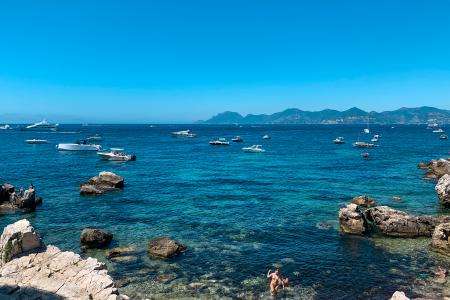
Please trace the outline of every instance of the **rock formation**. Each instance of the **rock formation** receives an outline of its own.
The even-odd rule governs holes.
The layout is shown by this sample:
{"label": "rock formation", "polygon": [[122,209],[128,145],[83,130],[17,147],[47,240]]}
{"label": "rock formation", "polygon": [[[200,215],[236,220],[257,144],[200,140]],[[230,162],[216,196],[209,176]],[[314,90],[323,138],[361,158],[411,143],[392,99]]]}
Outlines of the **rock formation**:
{"label": "rock formation", "polygon": [[150,256],[158,258],[169,258],[177,255],[185,251],[187,248],[186,246],[178,242],[167,237],[159,237],[150,241],[148,247],[148,252]]}
{"label": "rock formation", "polygon": [[339,221],[341,230],[345,233],[350,234],[362,235],[367,231],[368,227],[366,223],[365,217],[363,212],[359,208],[356,204],[352,203],[345,207],[340,209],[339,214]]}
{"label": "rock formation", "polygon": [[[5,262],[0,269],[0,286],[5,287],[0,290],[0,298],[17,299],[61,299],[65,298],[72,299],[128,299],[128,297],[119,294],[111,277],[107,274],[107,270],[105,265],[92,258],[82,259],[79,255],[72,252],[62,251],[53,246],[44,247],[37,234],[27,220],[22,220],[6,227],[0,239],[0,253]],[[22,245],[19,247],[9,247],[4,245]],[[34,253],[27,254],[27,250],[33,250]],[[16,255],[10,255],[12,248]]]}
{"label": "rock formation", "polygon": [[390,299],[391,300],[409,300],[411,299],[407,297],[404,292],[398,291],[396,291],[392,296]]}
{"label": "rock formation", "polygon": [[98,176],[93,177],[87,182],[81,185],[80,190],[80,194],[85,195],[97,195],[102,194],[109,191],[113,191],[118,189],[122,189],[124,186],[124,178],[111,172],[100,172]]}
{"label": "rock formation", "polygon": [[446,174],[450,174],[450,160],[440,158],[442,159],[435,160],[431,160],[431,161],[427,163],[422,163],[424,162],[419,163],[418,167],[427,171],[424,177],[427,179],[431,179],[436,180],[440,178],[444,175]]}
{"label": "rock formation", "polygon": [[365,195],[363,195],[361,196],[354,197],[352,200],[352,203],[357,205],[360,206],[367,207],[371,207],[376,205],[375,200]]}
{"label": "rock formation", "polygon": [[435,229],[433,233],[431,243],[431,247],[435,250],[443,254],[450,255],[450,239],[449,241],[450,233],[450,223],[442,223],[435,227]]}
{"label": "rock formation", "polygon": [[450,175],[446,174],[439,179],[439,180],[435,188],[436,191],[441,204],[445,206],[450,206]]}
{"label": "rock formation", "polygon": [[113,234],[104,230],[95,228],[85,228],[81,233],[80,237],[80,241],[81,245],[85,248],[104,248],[109,245],[113,237]]}
{"label": "rock formation", "polygon": [[21,209],[27,211],[34,211],[36,208],[36,206],[42,203],[42,199],[36,196],[35,188],[32,186],[25,190],[20,188],[18,192],[13,185],[6,183],[0,186],[0,204],[3,209],[12,210],[17,209]]}

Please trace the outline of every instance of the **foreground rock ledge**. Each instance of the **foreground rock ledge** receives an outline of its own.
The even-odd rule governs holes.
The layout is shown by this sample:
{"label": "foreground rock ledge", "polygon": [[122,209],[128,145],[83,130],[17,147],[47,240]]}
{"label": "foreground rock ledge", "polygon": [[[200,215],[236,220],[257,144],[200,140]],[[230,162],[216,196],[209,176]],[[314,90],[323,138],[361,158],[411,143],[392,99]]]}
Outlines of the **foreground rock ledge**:
{"label": "foreground rock ledge", "polygon": [[99,195],[109,191],[113,191],[124,188],[124,178],[114,173],[110,172],[100,172],[98,176],[93,177],[87,182],[81,185],[80,190],[80,194],[85,195]]}
{"label": "foreground rock ledge", "polygon": [[[7,287],[3,289],[0,298],[23,299],[40,299],[46,297],[42,295],[48,294],[57,297],[72,299],[106,299],[110,300],[117,299],[128,299],[128,297],[119,294],[111,277],[107,274],[107,270],[105,265],[92,258],[82,259],[79,255],[72,252],[62,251],[56,247],[52,246],[48,246],[45,248],[34,248],[37,252],[16,258],[4,264],[0,269],[0,286]],[[22,219],[20,222],[28,221]],[[16,226],[17,222],[11,225]]]}

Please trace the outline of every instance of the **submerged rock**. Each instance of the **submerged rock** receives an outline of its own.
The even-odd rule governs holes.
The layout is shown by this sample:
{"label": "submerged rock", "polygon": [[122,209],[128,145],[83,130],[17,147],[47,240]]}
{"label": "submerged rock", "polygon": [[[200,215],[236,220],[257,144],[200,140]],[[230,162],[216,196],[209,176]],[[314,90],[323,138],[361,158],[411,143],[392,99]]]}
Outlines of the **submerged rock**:
{"label": "submerged rock", "polygon": [[375,200],[371,198],[366,195],[363,195],[355,197],[352,199],[352,203],[357,205],[360,206],[367,207],[371,207],[376,205]]}
{"label": "submerged rock", "polygon": [[446,174],[439,179],[439,180],[435,187],[437,194],[441,204],[445,206],[450,206],[450,175]]}
{"label": "submerged rock", "polygon": [[367,220],[379,231],[387,236],[400,237],[408,237],[431,236],[436,225],[446,220],[450,220],[450,217],[415,216],[402,211],[399,211],[386,206],[380,206],[378,207],[370,208],[365,212]]}
{"label": "submerged rock", "polygon": [[122,189],[124,186],[124,178],[114,173],[110,172],[100,172],[98,176],[92,177],[89,181],[85,183],[80,186],[80,194],[85,195],[97,195],[102,194],[108,191],[113,191],[118,189]]}
{"label": "submerged rock", "polygon": [[407,297],[404,292],[398,291],[396,291],[392,296],[390,299],[391,300],[409,300],[411,299]]}
{"label": "submerged rock", "polygon": [[81,233],[80,238],[80,242],[83,247],[88,248],[104,248],[109,245],[112,240],[113,236],[113,234],[104,230],[96,228],[85,228]]}
{"label": "submerged rock", "polygon": [[148,252],[152,257],[161,258],[169,258],[178,255],[183,252],[186,251],[187,247],[177,241],[173,240],[168,237],[159,237],[150,241],[148,245]]}
{"label": "submerged rock", "polygon": [[443,254],[450,255],[450,239],[449,241],[450,233],[450,223],[442,223],[435,227],[435,229],[432,236],[431,247],[435,250]]}
{"label": "submerged rock", "polygon": [[[0,239],[2,247],[1,251],[3,264],[0,269],[0,286],[5,288],[0,289],[0,299],[106,299],[111,300],[130,299],[124,295],[120,295],[111,277],[107,274],[107,270],[105,265],[92,258],[82,259],[79,255],[72,252],[62,251],[56,247],[52,246],[45,247],[38,235],[28,221],[24,219],[5,227]],[[5,249],[10,249],[15,251],[6,250],[6,253],[16,253],[16,255],[5,255]],[[32,250],[32,254],[24,255]]]}
{"label": "submerged rock", "polygon": [[107,258],[112,261],[118,263],[129,263],[134,262],[138,260],[138,259],[135,246],[126,246],[124,247],[116,247],[108,251]]}
{"label": "submerged rock", "polygon": [[7,210],[21,209],[27,211],[34,211],[36,208],[36,206],[42,203],[42,198],[36,196],[35,187],[31,185],[28,189],[25,190],[21,188],[18,192],[13,185],[6,183],[0,187],[0,204],[2,209]]}
{"label": "submerged rock", "polygon": [[30,253],[34,250],[40,249],[43,245],[40,236],[36,233],[34,229],[31,225],[28,220],[23,219],[16,222],[5,227],[2,234],[0,238],[0,265],[4,264],[10,261],[14,258],[26,253]]}
{"label": "submerged rock", "polygon": [[347,205],[346,207],[340,209],[339,214],[339,222],[342,232],[349,234],[361,235],[367,232],[367,224],[363,213],[356,204],[352,203]]}

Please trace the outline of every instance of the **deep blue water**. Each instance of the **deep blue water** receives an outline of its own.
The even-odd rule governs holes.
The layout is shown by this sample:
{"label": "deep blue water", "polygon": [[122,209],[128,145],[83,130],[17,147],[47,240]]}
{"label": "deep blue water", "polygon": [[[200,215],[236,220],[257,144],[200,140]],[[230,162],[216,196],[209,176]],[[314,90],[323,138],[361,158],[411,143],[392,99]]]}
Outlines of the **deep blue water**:
{"label": "deep blue water", "polygon": [[[424,255],[400,254],[375,245],[371,238],[342,236],[338,231],[337,211],[355,195],[366,194],[374,197],[377,202],[414,213],[445,213],[439,207],[432,183],[421,179],[422,171],[416,168],[417,162],[449,155],[449,141],[442,141],[423,126],[374,126],[371,131],[381,134],[380,147],[369,150],[372,158],[365,160],[360,157],[361,150],[352,148],[351,143],[358,139],[363,126],[322,126],[316,125],[282,126],[248,126],[156,125],[93,125],[85,127],[66,125],[57,133],[45,133],[14,131],[0,131],[0,180],[26,187],[32,181],[45,201],[34,213],[4,214],[0,218],[2,227],[21,218],[28,218],[42,235],[46,244],[53,244],[65,250],[79,251],[79,233],[85,226],[98,226],[114,233],[114,245],[135,245],[140,252],[137,261],[125,263],[107,263],[115,279],[124,282],[122,290],[131,296],[140,297],[155,295],[162,297],[198,296],[202,294],[234,297],[245,295],[266,296],[265,272],[275,264],[281,265],[284,274],[290,278],[293,288],[283,296],[298,298],[340,299],[351,298],[386,298],[400,287],[412,294],[411,282],[437,261]],[[125,163],[100,161],[95,153],[72,153],[55,151],[55,143],[70,142],[96,133],[103,135],[102,146],[107,147],[122,147],[137,155],[137,161]],[[81,197],[78,192],[79,184],[103,170],[112,171],[126,178],[126,186],[123,191],[96,197]],[[190,249],[178,258],[167,261],[155,261],[148,258],[145,252],[148,239],[161,235],[168,235],[186,244]],[[231,137],[241,135],[246,142],[225,147],[211,147],[207,142],[214,137]],[[169,132],[188,128],[198,134],[197,139],[172,138]],[[267,152],[261,154],[242,153],[241,146],[261,143]],[[24,141],[30,138],[45,138],[51,142],[47,145],[28,145]],[[347,144],[337,146],[331,142],[336,136],[345,136]],[[196,291],[188,286],[194,282],[201,282],[206,286]],[[106,262],[104,251],[89,253]],[[328,230],[318,226],[320,222],[332,225]],[[272,140],[261,140],[263,134],[271,134]],[[402,196],[402,202],[393,201],[392,196]],[[162,274],[171,278],[161,283]],[[400,269],[400,273],[392,274],[392,268]]]}

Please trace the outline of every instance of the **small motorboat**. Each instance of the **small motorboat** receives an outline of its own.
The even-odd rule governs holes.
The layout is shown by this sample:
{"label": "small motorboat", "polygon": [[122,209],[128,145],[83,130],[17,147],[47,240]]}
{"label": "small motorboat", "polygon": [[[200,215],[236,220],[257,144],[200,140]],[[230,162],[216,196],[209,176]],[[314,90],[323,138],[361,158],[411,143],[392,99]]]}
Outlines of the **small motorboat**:
{"label": "small motorboat", "polygon": [[375,134],[371,140],[371,142],[374,142],[375,143],[379,141],[380,136],[377,134]]}
{"label": "small motorboat", "polygon": [[442,134],[442,136],[441,134],[439,138],[442,140],[447,140],[448,138],[448,136],[446,134]]}
{"label": "small motorboat", "polygon": [[363,128],[363,132],[366,134],[369,134],[370,132],[369,128],[365,128],[364,130]]}
{"label": "small motorboat", "polygon": [[226,146],[230,144],[225,138],[218,138],[220,139],[210,141],[209,144],[215,146]]}
{"label": "small motorboat", "polygon": [[96,153],[102,158],[100,159],[115,161],[135,161],[137,156],[133,155],[124,153],[124,149],[120,148],[110,148],[110,152],[100,152]]}
{"label": "small motorboat", "polygon": [[270,136],[266,134],[266,135],[263,136],[262,139],[271,139],[271,137]]}
{"label": "small motorboat", "polygon": [[102,141],[102,139],[103,139],[101,135],[97,134],[96,134],[93,136],[88,137],[87,136],[86,141]]}
{"label": "small motorboat", "polygon": [[262,146],[261,145],[253,145],[249,147],[246,147],[242,148],[242,151],[252,153],[261,153],[266,151],[262,148]]}
{"label": "small motorboat", "polygon": [[31,144],[47,144],[48,142],[48,140],[42,139],[29,139],[25,141],[26,143]]}
{"label": "small motorboat", "polygon": [[86,140],[81,140],[74,143],[61,143],[57,145],[57,150],[64,151],[99,151],[103,148],[100,145],[88,143]]}
{"label": "small motorboat", "polygon": [[363,142],[358,141],[358,142],[353,143],[353,146],[357,148],[370,148],[375,147],[375,145],[371,143]]}
{"label": "small motorboat", "polygon": [[368,152],[363,152],[365,153],[361,153],[361,157],[365,158],[363,159],[368,159],[370,156]]}
{"label": "small motorboat", "polygon": [[191,138],[196,137],[196,134],[193,133],[189,130],[181,130],[183,131],[179,131],[173,132],[171,133],[173,137],[184,137]]}
{"label": "small motorboat", "polygon": [[342,137],[338,137],[332,141],[334,142],[332,143],[339,144],[344,144],[345,142],[344,138]]}
{"label": "small motorboat", "polygon": [[444,133],[444,130],[440,128],[434,130],[431,132],[436,133]]}
{"label": "small motorboat", "polygon": [[244,140],[239,136],[235,136],[237,137],[232,138],[232,142],[243,142]]}
{"label": "small motorboat", "polygon": [[0,130],[7,130],[12,129],[10,125],[6,124],[1,126],[0,125]]}
{"label": "small motorboat", "polygon": [[53,124],[48,122],[44,119],[43,121],[29,125],[23,128],[21,129],[30,131],[32,130],[37,131],[48,131],[48,130],[52,131],[56,131],[58,128],[59,124]]}

